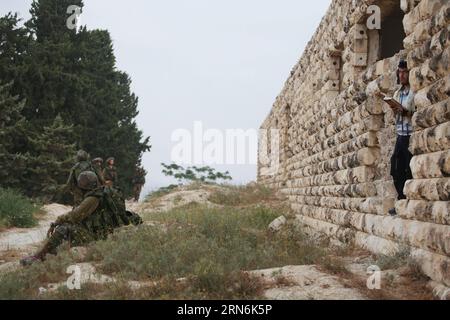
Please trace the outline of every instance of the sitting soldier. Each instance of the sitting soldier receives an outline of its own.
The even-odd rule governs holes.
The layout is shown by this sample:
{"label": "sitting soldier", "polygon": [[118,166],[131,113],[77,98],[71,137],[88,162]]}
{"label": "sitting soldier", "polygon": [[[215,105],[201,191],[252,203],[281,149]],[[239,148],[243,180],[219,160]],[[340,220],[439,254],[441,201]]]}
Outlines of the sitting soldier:
{"label": "sitting soldier", "polygon": [[99,186],[99,182],[96,174],[90,171],[85,171],[80,174],[78,178],[78,186],[84,193],[84,198],[80,205],[68,213],[59,217],[51,226],[47,234],[48,239],[41,250],[34,255],[25,258],[21,260],[21,265],[29,265],[36,261],[43,260],[47,254],[56,254],[56,250],[64,241],[68,241],[71,246],[81,246],[93,241],[104,240],[116,228],[129,224],[138,225],[142,223],[142,219],[136,214],[125,210],[125,202],[119,191],[113,188]]}

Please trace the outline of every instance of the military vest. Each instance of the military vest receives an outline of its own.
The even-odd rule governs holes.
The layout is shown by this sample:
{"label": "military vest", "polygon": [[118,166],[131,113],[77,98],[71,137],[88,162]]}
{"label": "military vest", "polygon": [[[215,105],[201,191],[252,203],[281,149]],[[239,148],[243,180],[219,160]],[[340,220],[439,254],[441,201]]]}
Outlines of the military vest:
{"label": "military vest", "polygon": [[107,166],[104,170],[104,175],[103,177],[105,181],[108,180],[115,182],[117,179],[117,172],[116,167],[109,168],[111,167]]}

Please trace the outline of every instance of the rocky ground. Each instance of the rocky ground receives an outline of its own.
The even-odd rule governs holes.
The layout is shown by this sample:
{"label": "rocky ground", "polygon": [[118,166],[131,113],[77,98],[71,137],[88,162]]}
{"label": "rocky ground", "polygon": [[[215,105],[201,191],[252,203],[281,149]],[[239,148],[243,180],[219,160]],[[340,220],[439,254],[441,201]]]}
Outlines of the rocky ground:
{"label": "rocky ground", "polygon": [[[374,299],[433,299],[431,291],[426,285],[426,281],[422,279],[415,279],[410,270],[404,267],[381,271],[379,275],[379,289],[370,290],[367,285],[369,277],[373,281],[369,283],[376,287],[376,281],[371,268],[374,262],[373,256],[369,253],[361,250],[343,250],[331,258],[329,265],[291,265],[282,267],[247,271],[252,275],[260,278],[264,285],[263,297],[268,299],[307,300],[330,299],[334,300],[353,299],[359,300]],[[38,227],[27,229],[11,229],[0,233],[0,274],[20,268],[18,261],[22,257],[35,251],[46,237],[46,233],[51,222],[61,215],[69,211],[70,207],[54,204],[43,206]],[[144,218],[150,212],[162,212],[194,202],[209,205],[213,207],[221,206],[207,200],[216,187],[208,187],[194,190],[181,188],[146,202],[127,202],[128,209],[141,214]],[[113,277],[97,272],[95,264],[87,262],[77,264],[83,272],[82,283],[107,283],[116,281]],[[284,217],[281,217],[267,227],[275,233],[290,221]],[[129,287],[133,289],[154,286],[155,282],[148,282],[128,281]],[[38,289],[43,292],[55,290],[66,283],[50,283]],[[72,248],[73,253],[81,256],[85,255],[84,248]],[[159,222],[146,220],[145,224],[158,226]],[[84,256],[78,260],[83,261]]]}

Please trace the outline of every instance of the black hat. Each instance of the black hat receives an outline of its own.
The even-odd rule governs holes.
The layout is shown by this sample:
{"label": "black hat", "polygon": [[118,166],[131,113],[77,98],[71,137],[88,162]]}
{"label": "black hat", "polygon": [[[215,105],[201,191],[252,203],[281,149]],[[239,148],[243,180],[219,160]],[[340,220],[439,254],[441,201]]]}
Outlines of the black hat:
{"label": "black hat", "polygon": [[402,59],[399,61],[399,63],[398,68],[405,69],[407,69],[408,68],[407,63],[407,61]]}

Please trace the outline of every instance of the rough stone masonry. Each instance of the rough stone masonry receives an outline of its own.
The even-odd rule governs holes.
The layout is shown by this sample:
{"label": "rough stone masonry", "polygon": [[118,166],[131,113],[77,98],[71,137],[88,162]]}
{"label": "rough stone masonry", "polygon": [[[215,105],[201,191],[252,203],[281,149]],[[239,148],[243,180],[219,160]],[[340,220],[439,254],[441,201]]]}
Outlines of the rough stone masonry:
{"label": "rough stone masonry", "polygon": [[[403,247],[409,247],[413,257],[432,280],[432,284],[450,286],[450,33],[450,0],[334,0],[276,100],[270,113],[262,124],[261,129],[278,129],[278,139],[273,138],[271,134],[263,135],[259,142],[258,180],[286,195],[296,216],[296,221],[309,229],[345,243],[352,243],[376,253],[391,254]],[[409,149],[414,156],[410,165],[414,177],[406,183],[404,190],[408,200],[396,201],[397,194],[388,169],[396,138],[393,111],[375,95],[379,90],[391,96],[398,87],[395,72],[400,58],[406,59],[410,70],[410,84],[416,93],[415,100],[417,111],[413,118],[413,132]],[[372,15],[368,7],[376,4],[381,10],[381,29],[368,28],[367,20]],[[398,215],[392,218],[387,211],[395,205]]]}

